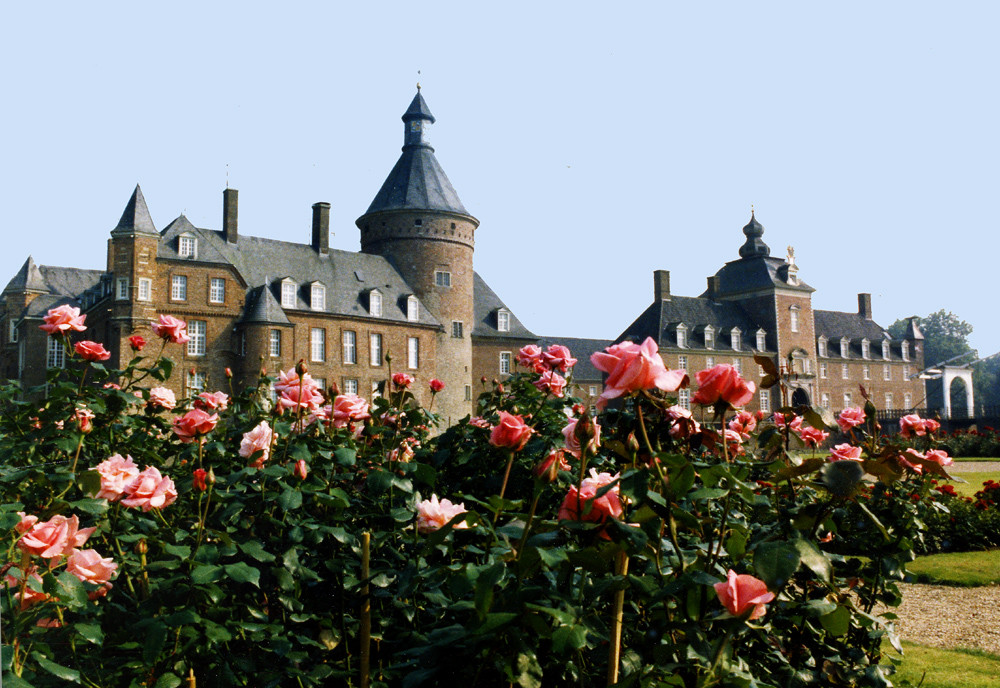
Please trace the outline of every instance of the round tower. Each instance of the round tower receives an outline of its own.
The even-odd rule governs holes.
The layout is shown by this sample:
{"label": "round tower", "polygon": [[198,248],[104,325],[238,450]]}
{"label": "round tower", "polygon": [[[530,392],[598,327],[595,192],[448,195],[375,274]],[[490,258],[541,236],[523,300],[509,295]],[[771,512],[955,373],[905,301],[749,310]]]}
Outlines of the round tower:
{"label": "round tower", "polygon": [[[445,389],[438,395],[435,408],[450,424],[470,413],[472,407],[466,391],[471,382],[472,356],[471,332],[474,324],[473,269],[474,233],[480,222],[467,212],[436,158],[426,136],[427,127],[435,121],[419,91],[402,117],[404,124],[404,142],[402,154],[367,211],[355,222],[361,231],[361,252],[381,255],[388,259],[412,288],[421,305],[438,320],[442,328],[437,336],[434,370],[419,370],[423,383],[436,376],[445,383]],[[404,361],[406,352],[392,352],[396,361]]]}

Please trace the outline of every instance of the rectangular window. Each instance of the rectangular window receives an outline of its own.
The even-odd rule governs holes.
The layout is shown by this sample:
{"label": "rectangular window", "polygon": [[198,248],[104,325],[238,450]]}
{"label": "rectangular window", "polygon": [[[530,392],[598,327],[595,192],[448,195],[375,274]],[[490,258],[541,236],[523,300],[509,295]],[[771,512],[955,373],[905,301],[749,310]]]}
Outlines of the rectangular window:
{"label": "rectangular window", "polygon": [[370,336],[370,364],[373,366],[382,366],[382,335],[378,333],[372,333]]}
{"label": "rectangular window", "polygon": [[909,361],[909,343],[905,341],[901,343],[901,356],[903,361]]}
{"label": "rectangular window", "polygon": [[463,338],[463,322],[459,321],[452,321],[452,338]]}
{"label": "rectangular window", "polygon": [[685,388],[678,390],[678,403],[682,408],[686,409],[690,409],[690,389]]}
{"label": "rectangular window", "polygon": [[866,340],[862,340],[862,356],[865,360],[870,358],[870,343]]}
{"label": "rectangular window", "polygon": [[419,338],[415,337],[408,337],[407,343],[408,345],[408,369],[417,369],[419,366]]}
{"label": "rectangular window", "polygon": [[500,352],[499,357],[499,373],[505,375],[510,374],[511,370],[512,355],[511,352]]}
{"label": "rectangular window", "polygon": [[677,342],[677,346],[680,348],[686,348],[686,330],[681,328],[677,328],[676,332]]}
{"label": "rectangular window", "polygon": [[883,366],[884,380],[889,381],[892,379],[891,371],[891,367],[887,364]]}
{"label": "rectangular window", "polygon": [[882,355],[883,359],[888,360],[890,359],[890,345],[888,341],[883,341],[882,346]]}
{"label": "rectangular window", "polygon": [[58,337],[49,337],[47,347],[46,368],[63,368],[65,365],[65,351],[62,338]]}
{"label": "rectangular window", "polygon": [[369,305],[370,315],[373,317],[382,317],[382,296],[380,292],[374,290],[369,293]]}
{"label": "rectangular window", "polygon": [[415,322],[419,321],[419,302],[416,296],[410,295],[407,300],[407,320],[410,322]]}
{"label": "rectangular window", "polygon": [[821,379],[827,379],[828,375],[828,364],[825,362],[820,362],[820,375]]}
{"label": "rectangular window", "polygon": [[904,393],[904,405],[905,409],[910,410],[912,407],[912,397],[910,393]]}
{"label": "rectangular window", "polygon": [[842,379],[849,379],[849,369],[848,364],[844,363],[846,364],[842,364]]}
{"label": "rectangular window", "polygon": [[757,336],[757,347],[756,347],[758,351],[764,351],[766,347],[766,335],[763,333],[758,333]]}
{"label": "rectangular window", "polygon": [[799,332],[799,315],[798,310],[793,308],[793,309],[789,311],[790,319],[790,328],[791,332]]}
{"label": "rectangular window", "polygon": [[269,350],[269,355],[276,358],[281,356],[281,330],[277,329],[270,329]]}
{"label": "rectangular window", "polygon": [[841,339],[840,344],[840,356],[843,358],[848,358],[848,352],[849,344],[846,339]]}
{"label": "rectangular window", "polygon": [[830,393],[822,393],[821,398],[821,406],[829,410],[831,401],[830,400]]}
{"label": "rectangular window", "polygon": [[737,373],[742,374],[742,363],[740,359],[734,358],[732,362],[733,367],[736,369]]}
{"label": "rectangular window", "polygon": [[759,394],[759,404],[761,412],[769,413],[771,410],[771,403],[770,392],[766,389],[762,389]]}
{"label": "rectangular window", "polygon": [[312,361],[320,362],[325,361],[326,350],[325,343],[325,328],[311,328],[310,341],[310,355]]}
{"label": "rectangular window", "polygon": [[318,377],[314,379],[320,390],[326,392],[327,388],[327,379],[323,377]]}
{"label": "rectangular window", "polygon": [[187,345],[187,354],[190,356],[198,356],[205,355],[206,347],[207,321],[192,320],[187,322],[187,331],[189,338]]}
{"label": "rectangular window", "polygon": [[245,357],[247,353],[247,340],[246,331],[241,331],[239,337],[239,351],[241,356]]}
{"label": "rectangular window", "polygon": [[465,387],[465,392],[464,401],[472,401],[472,385],[468,383]]}
{"label": "rectangular window", "polygon": [[893,393],[885,393],[884,398],[885,399],[884,404],[885,402],[884,409],[894,409],[893,402]]}
{"label": "rectangular window", "polygon": [[909,380],[911,376],[911,372],[910,367],[909,365],[904,365],[903,368],[903,380],[905,381]]}
{"label": "rectangular window", "polygon": [[827,341],[821,338],[818,342],[818,355],[821,357],[827,357]]}
{"label": "rectangular window", "polygon": [[297,289],[295,283],[287,281],[282,283],[281,288],[281,304],[283,308],[295,308],[296,304],[296,295]]}
{"label": "rectangular window", "polygon": [[141,301],[151,301],[151,292],[152,280],[149,278],[139,278],[138,283],[138,293],[137,298]]}
{"label": "rectangular window", "polygon": [[356,334],[354,331],[346,330],[342,332],[342,356],[344,364],[354,364],[357,362],[356,341]]}
{"label": "rectangular window", "polygon": [[704,334],[705,344],[705,349],[714,349],[714,333],[710,330],[706,330]]}
{"label": "rectangular window", "polygon": [[178,253],[180,257],[185,258],[195,257],[195,238],[188,236],[180,236],[178,243]]}
{"label": "rectangular window", "polygon": [[448,271],[437,270],[439,271],[435,271],[435,285],[439,287],[451,287],[451,273]]}
{"label": "rectangular window", "polygon": [[183,275],[173,275],[171,281],[171,299],[175,301],[186,301],[187,285],[187,278]]}
{"label": "rectangular window", "polygon": [[741,347],[741,337],[740,333],[733,332],[731,335],[732,345],[732,349],[735,351],[739,351]]}
{"label": "rectangular window", "polygon": [[706,369],[711,368],[715,366],[715,359],[713,356],[709,356],[707,357],[706,358]]}
{"label": "rectangular window", "polygon": [[373,381],[371,385],[371,392],[370,397],[372,401],[373,401],[381,396],[379,389],[379,382]]}
{"label": "rectangular window", "polygon": [[211,278],[210,283],[210,288],[209,301],[212,303],[225,303],[225,278]]}
{"label": "rectangular window", "polygon": [[11,343],[18,343],[18,336],[17,323],[12,319],[8,321],[8,341]]}
{"label": "rectangular window", "polygon": [[326,292],[324,284],[313,284],[311,288],[310,299],[310,306],[312,310],[324,311],[326,307],[325,298]]}
{"label": "rectangular window", "polygon": [[598,387],[595,385],[590,385],[588,389],[589,396],[593,397],[598,395]]}
{"label": "rectangular window", "polygon": [[500,310],[497,314],[498,327],[498,331],[503,332],[508,332],[510,329],[510,313],[504,310]]}
{"label": "rectangular window", "polygon": [[206,380],[206,373],[192,370],[187,373],[186,378],[186,396],[191,397],[195,396],[205,390]]}
{"label": "rectangular window", "polygon": [[686,355],[678,355],[678,369],[683,370],[688,370],[688,361]]}
{"label": "rectangular window", "polygon": [[866,380],[870,380],[870,367],[868,364],[864,364],[862,368],[863,372],[863,379]]}
{"label": "rectangular window", "polygon": [[358,394],[358,379],[344,379],[344,392],[348,394]]}
{"label": "rectangular window", "polygon": [[129,280],[125,277],[121,277],[116,280],[117,285],[116,294],[117,300],[128,300],[129,296]]}
{"label": "rectangular window", "polygon": [[805,374],[812,374],[811,359],[806,358],[802,360],[803,364],[803,369]]}
{"label": "rectangular window", "polygon": [[852,397],[851,393],[843,393],[843,408],[847,408],[851,407],[852,403]]}

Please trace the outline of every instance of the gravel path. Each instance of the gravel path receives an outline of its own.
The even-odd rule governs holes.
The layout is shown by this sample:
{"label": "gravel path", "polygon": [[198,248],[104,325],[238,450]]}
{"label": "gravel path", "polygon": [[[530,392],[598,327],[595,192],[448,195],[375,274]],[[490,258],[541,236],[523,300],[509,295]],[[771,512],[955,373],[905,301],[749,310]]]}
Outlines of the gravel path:
{"label": "gravel path", "polygon": [[951,466],[947,467],[948,473],[977,472],[1000,472],[1000,461],[981,462],[967,461],[965,462],[958,460]]}
{"label": "gravel path", "polygon": [[997,611],[1000,607],[1000,586],[990,586],[970,588],[917,584],[901,584],[903,602],[895,612],[899,615],[898,630],[903,639],[925,645],[946,648],[973,648],[1000,655],[1000,625],[996,621]]}

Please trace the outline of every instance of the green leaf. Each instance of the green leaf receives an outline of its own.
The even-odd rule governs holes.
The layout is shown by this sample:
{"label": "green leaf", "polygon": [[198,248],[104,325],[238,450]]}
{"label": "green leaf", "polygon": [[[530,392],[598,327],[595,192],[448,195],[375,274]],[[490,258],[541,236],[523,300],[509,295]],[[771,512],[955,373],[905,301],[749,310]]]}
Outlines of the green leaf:
{"label": "green leaf", "polygon": [[699,500],[708,500],[720,498],[728,494],[729,490],[722,488],[713,488],[703,487],[689,494],[689,498],[694,501]]}
{"label": "green leaf", "polygon": [[222,574],[222,567],[213,565],[199,565],[192,571],[191,578],[193,583],[198,584],[203,584],[213,582],[219,580]]}
{"label": "green leaf", "polygon": [[498,628],[511,622],[520,615],[516,613],[488,613],[480,626],[476,628],[474,632],[478,634],[487,634]]}
{"label": "green leaf", "polygon": [[154,621],[146,626],[146,636],[143,651],[143,661],[148,665],[154,665],[164,646],[168,630],[165,624],[158,621]]}
{"label": "green leaf", "polygon": [[179,558],[185,559],[191,556],[191,547],[186,545],[177,545],[165,544],[163,548],[165,552]]}
{"label": "green leaf", "polygon": [[33,684],[31,684],[23,679],[11,674],[5,674],[4,679],[3,679],[7,688],[34,688]]}
{"label": "green leaf", "polygon": [[234,564],[225,565],[225,569],[228,576],[237,582],[244,583],[249,583],[259,588],[260,571],[243,562],[239,562]]}
{"label": "green leaf", "polygon": [[838,606],[834,611],[820,617],[820,622],[825,630],[832,635],[837,636],[845,635],[849,630],[851,614],[849,609],[844,606]]}
{"label": "green leaf", "polygon": [[542,680],[543,672],[537,657],[532,651],[526,651],[519,654],[516,661],[516,667],[517,675],[515,678],[517,685],[523,688],[542,688]]}
{"label": "green leaf", "polygon": [[366,483],[367,489],[374,494],[380,494],[388,491],[393,483],[393,477],[392,473],[380,469],[376,469],[371,472],[368,477]]}
{"label": "green leaf", "polygon": [[297,509],[302,505],[303,499],[302,494],[299,490],[295,490],[287,487],[281,494],[277,500],[280,507],[285,511],[289,511]]}
{"label": "green leaf", "polygon": [[546,567],[552,568],[567,560],[567,554],[565,549],[560,547],[554,548],[550,548],[538,547],[536,550],[540,559]]}
{"label": "green leaf", "polygon": [[268,563],[274,561],[277,557],[264,549],[262,544],[257,540],[250,540],[239,544],[239,548],[246,554],[256,560],[263,563]]}
{"label": "green leaf", "polygon": [[354,466],[356,462],[357,451],[351,448],[343,447],[336,450],[333,454],[334,459],[337,464],[343,466]]}
{"label": "green leaf", "polygon": [[32,652],[32,657],[43,669],[64,681],[70,681],[74,683],[80,683],[80,675],[78,671],[60,665],[48,659],[38,652]]}
{"label": "green leaf", "polygon": [[307,445],[303,443],[299,443],[292,446],[289,451],[290,458],[296,460],[303,460],[308,462],[312,459],[312,455]]}
{"label": "green leaf", "polygon": [[155,685],[154,688],[176,688],[181,685],[182,681],[179,677],[172,673],[167,673],[160,676]]}
{"label": "green leaf", "polygon": [[80,580],[70,573],[65,571],[58,576],[58,584],[56,592],[59,598],[70,607],[75,607],[87,605],[89,601],[86,588]]}
{"label": "green leaf", "polygon": [[91,624],[77,623],[72,626],[78,634],[88,642],[93,644],[100,645],[104,642],[104,634],[99,624]]}
{"label": "green leaf", "polygon": [[795,541],[795,545],[798,552],[801,563],[805,564],[810,569],[825,582],[830,583],[832,574],[832,566],[826,555],[811,541],[799,539]]}
{"label": "green leaf", "polygon": [[746,552],[747,533],[742,531],[731,531],[725,542],[725,548],[727,552],[733,559],[738,561],[744,557]]}
{"label": "green leaf", "polygon": [[798,568],[800,563],[799,553],[795,545],[787,542],[765,542],[758,545],[755,550],[753,560],[754,568],[760,578],[766,583],[769,590],[775,590],[783,587]]}
{"label": "green leaf", "polygon": [[207,638],[214,643],[217,642],[227,642],[232,639],[231,633],[223,626],[206,620],[203,625],[203,630]]}

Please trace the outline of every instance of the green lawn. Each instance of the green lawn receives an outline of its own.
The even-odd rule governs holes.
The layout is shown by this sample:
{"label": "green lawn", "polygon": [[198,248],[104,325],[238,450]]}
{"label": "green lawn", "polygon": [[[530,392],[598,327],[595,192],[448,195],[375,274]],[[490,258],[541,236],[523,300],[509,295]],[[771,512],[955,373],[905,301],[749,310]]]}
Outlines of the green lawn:
{"label": "green lawn", "polygon": [[961,457],[953,459],[957,462],[1000,462],[1000,457]]}
{"label": "green lawn", "polygon": [[963,496],[971,497],[982,488],[982,483],[989,479],[1000,480],[1000,473],[993,471],[989,472],[953,472],[952,476],[965,481],[966,482],[952,482],[955,488],[956,492]]}
{"label": "green lawn", "polygon": [[[914,688],[919,685],[923,688],[1000,688],[1000,658],[980,651],[959,649],[949,650],[928,647],[904,641],[902,663],[894,676],[890,677],[893,685]],[[894,650],[889,649],[890,656],[898,657]]]}
{"label": "green lawn", "polygon": [[978,586],[1000,584],[1000,550],[943,553],[919,557],[907,565],[907,570],[913,577],[913,582],[971,587]]}

